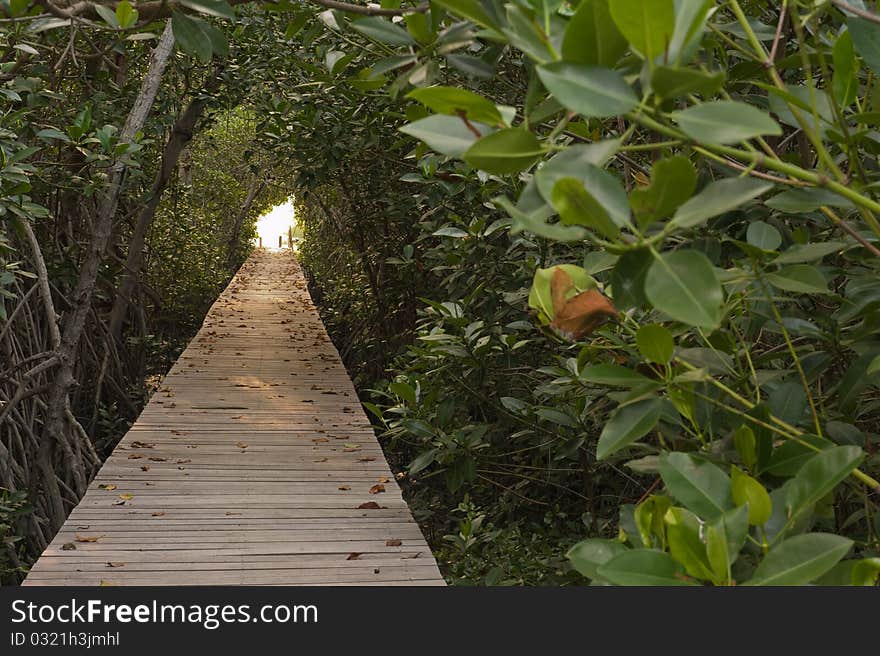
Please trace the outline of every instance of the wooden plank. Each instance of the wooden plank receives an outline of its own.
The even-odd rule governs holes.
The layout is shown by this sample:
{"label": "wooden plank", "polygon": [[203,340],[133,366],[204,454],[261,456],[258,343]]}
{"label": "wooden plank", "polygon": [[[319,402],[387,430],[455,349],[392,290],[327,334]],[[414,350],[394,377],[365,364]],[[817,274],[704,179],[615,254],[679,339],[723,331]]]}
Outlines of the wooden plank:
{"label": "wooden plank", "polygon": [[196,585],[219,584],[276,585],[444,585],[437,565],[403,498],[343,366],[309,298],[301,270],[289,254],[258,252],[248,260],[208,313],[202,328],[169,372],[135,424],[114,450],[82,499],[27,577],[25,585]]}

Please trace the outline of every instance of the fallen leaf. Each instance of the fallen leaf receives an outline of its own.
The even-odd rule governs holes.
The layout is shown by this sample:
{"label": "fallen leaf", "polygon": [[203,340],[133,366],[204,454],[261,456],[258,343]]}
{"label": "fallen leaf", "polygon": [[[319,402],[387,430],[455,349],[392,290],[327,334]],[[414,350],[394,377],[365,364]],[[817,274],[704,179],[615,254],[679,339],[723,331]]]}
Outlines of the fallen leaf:
{"label": "fallen leaf", "polygon": [[128,457],[128,459],[140,459],[144,457],[142,454],[130,454],[126,457]]}
{"label": "fallen leaf", "polygon": [[61,548],[65,551],[72,550],[76,550],[76,545],[72,542],[68,542],[63,544]]}
{"label": "fallen leaf", "polygon": [[372,486],[369,490],[370,495],[371,494],[375,494],[384,493],[386,490],[384,485],[380,484],[377,484]]}
{"label": "fallen leaf", "polygon": [[85,543],[94,543],[98,541],[102,536],[86,536],[76,533],[75,536],[75,541]]}
{"label": "fallen leaf", "polygon": [[580,293],[570,298],[566,298],[575,286],[570,276],[559,266],[554,271],[551,283],[551,293],[555,317],[550,325],[566,338],[576,340],[589,335],[609,318],[615,318],[619,313],[609,299],[596,289],[591,289]]}
{"label": "fallen leaf", "polygon": [[394,547],[403,545],[402,544],[402,540],[398,539],[390,539],[385,542],[386,546]]}
{"label": "fallen leaf", "polygon": [[163,457],[150,457],[149,459],[150,461],[159,462],[163,462],[167,461],[167,458]]}
{"label": "fallen leaf", "polygon": [[325,457],[313,461],[317,463],[327,462],[329,458]]}
{"label": "fallen leaf", "polygon": [[373,501],[369,501],[371,502],[366,502],[361,504],[356,508],[360,509],[380,509],[381,507],[379,504]]}
{"label": "fallen leaf", "polygon": [[111,562],[107,561],[106,566],[111,568],[124,567],[126,563],[120,562]]}
{"label": "fallen leaf", "polygon": [[101,489],[111,491],[117,489],[117,486],[113,484],[102,484],[98,486]]}
{"label": "fallen leaf", "polygon": [[345,443],[346,444],[342,445],[348,449],[356,450],[361,448],[361,444]]}
{"label": "fallen leaf", "polygon": [[351,487],[347,485],[343,485],[338,487],[339,490],[346,491],[351,490]]}
{"label": "fallen leaf", "polygon": [[156,517],[166,516],[164,515],[167,514],[163,511],[158,511],[151,513],[151,516]]}
{"label": "fallen leaf", "polygon": [[346,560],[359,560],[361,555],[361,553],[353,552],[354,553],[350,553]]}
{"label": "fallen leaf", "polygon": [[155,447],[155,443],[147,443],[139,441],[133,441],[130,446],[133,448],[144,449],[150,449]]}
{"label": "fallen leaf", "polygon": [[150,465],[144,465],[140,467],[141,470],[146,472],[150,470]]}
{"label": "fallen leaf", "polygon": [[376,458],[375,457],[367,456],[368,457],[363,457],[358,459],[357,461],[360,462],[371,462],[376,460]]}
{"label": "fallen leaf", "polygon": [[381,477],[380,476],[379,483],[386,483],[390,482],[391,479],[389,477],[385,476]]}
{"label": "fallen leaf", "polygon": [[134,495],[130,494],[126,493],[128,494],[121,494],[120,493],[119,498],[126,501],[134,499]]}
{"label": "fallen leaf", "polygon": [[191,462],[191,459],[178,459],[175,464],[186,464]]}
{"label": "fallen leaf", "polygon": [[247,443],[241,442],[237,442],[235,446],[241,449],[245,449],[248,448],[249,445]]}
{"label": "fallen leaf", "polygon": [[103,580],[101,580],[99,586],[100,587],[111,587],[117,585],[113,583]]}

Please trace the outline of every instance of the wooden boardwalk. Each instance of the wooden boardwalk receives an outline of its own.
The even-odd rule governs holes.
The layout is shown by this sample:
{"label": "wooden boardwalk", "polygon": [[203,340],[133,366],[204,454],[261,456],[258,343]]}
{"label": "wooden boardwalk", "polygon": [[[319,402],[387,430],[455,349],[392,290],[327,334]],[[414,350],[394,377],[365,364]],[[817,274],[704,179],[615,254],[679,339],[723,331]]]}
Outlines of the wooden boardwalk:
{"label": "wooden boardwalk", "polygon": [[201,329],[173,367],[130,431],[120,442],[62,528],[28,575],[25,585],[444,585],[438,567],[400,492],[344,368],[311,301],[301,269],[289,253],[258,252],[248,260],[209,312]]}

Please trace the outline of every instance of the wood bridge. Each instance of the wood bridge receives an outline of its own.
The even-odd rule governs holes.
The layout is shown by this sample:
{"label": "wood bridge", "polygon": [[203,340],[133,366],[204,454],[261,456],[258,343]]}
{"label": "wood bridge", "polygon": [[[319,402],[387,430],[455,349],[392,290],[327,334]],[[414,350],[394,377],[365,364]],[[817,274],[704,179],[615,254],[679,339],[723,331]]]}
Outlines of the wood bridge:
{"label": "wood bridge", "polygon": [[136,422],[105,463],[87,492],[28,576],[24,585],[445,585],[435,561],[399,490],[348,376],[308,294],[303,273],[289,251],[277,253],[259,251],[246,262],[210,310],[200,331],[179,358]]}

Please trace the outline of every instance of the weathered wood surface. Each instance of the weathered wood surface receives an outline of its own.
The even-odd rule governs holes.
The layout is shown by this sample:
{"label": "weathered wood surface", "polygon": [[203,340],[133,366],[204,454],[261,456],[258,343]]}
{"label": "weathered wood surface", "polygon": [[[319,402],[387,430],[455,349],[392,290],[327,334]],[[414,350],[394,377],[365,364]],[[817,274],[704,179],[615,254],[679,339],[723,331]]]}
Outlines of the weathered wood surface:
{"label": "weathered wood surface", "polygon": [[209,312],[201,329],[173,367],[133,427],[114,450],[74,511],[27,577],[25,585],[209,585],[226,584],[289,585],[442,585],[443,581],[433,557],[400,492],[344,368],[311,302],[301,270],[289,253],[258,252],[248,260]]}

